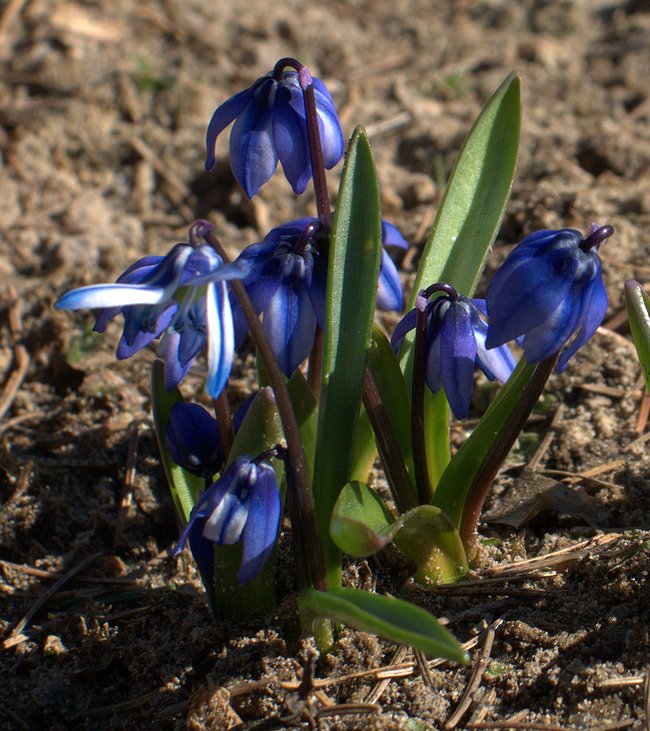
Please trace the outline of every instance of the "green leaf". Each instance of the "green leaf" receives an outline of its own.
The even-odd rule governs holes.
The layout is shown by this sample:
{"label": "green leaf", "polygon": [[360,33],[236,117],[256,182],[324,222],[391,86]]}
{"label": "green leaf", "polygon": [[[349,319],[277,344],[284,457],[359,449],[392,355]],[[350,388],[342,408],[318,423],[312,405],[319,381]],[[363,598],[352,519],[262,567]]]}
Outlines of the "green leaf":
{"label": "green leaf", "polygon": [[468,574],[469,566],[464,547],[458,531],[448,516],[437,507],[430,505],[421,505],[400,518],[402,525],[395,535],[394,542],[401,552],[417,565],[416,580],[423,585],[453,584]]}
{"label": "green leaf", "polygon": [[309,588],[302,591],[299,600],[299,605],[304,627],[309,628],[322,617],[346,624],[359,630],[371,632],[390,641],[419,650],[431,656],[440,657],[464,664],[468,662],[467,656],[458,642],[429,612],[408,602],[354,589],[331,589],[325,592]]}
{"label": "green leaf", "polygon": [[650,299],[639,283],[633,280],[627,280],[625,284],[625,300],[632,337],[642,368],[647,390],[650,394]]}
{"label": "green leaf", "polygon": [[365,132],[359,127],[355,132],[349,145],[341,181],[329,250],[329,263],[323,348],[322,381],[313,487],[317,518],[322,535],[328,579],[332,586],[340,584],[340,553],[329,537],[329,524],[332,509],[342,486],[349,480],[352,467],[352,453],[361,400],[364,374],[374,313],[381,252],[381,222],[378,186],[372,156]]}
{"label": "green leaf", "polygon": [[360,410],[359,418],[356,429],[351,462],[350,479],[364,482],[369,478],[377,453],[373,432],[367,412],[362,403]]}
{"label": "green leaf", "polygon": [[410,301],[411,308],[420,289],[438,281],[451,284],[462,294],[469,296],[473,293],[484,266],[485,260],[497,233],[509,195],[517,161],[520,127],[520,86],[518,76],[509,75],[489,100],[475,122],[460,152],[449,180],[419,266]]}
{"label": "green leaf", "polygon": [[434,504],[450,517],[456,527],[460,528],[465,503],[474,485],[476,477],[502,438],[505,427],[517,406],[535,370],[536,364],[527,364],[523,356],[512,375],[490,406],[475,429],[451,461],[443,474],[434,496]]}
{"label": "green leaf", "polygon": [[395,522],[391,512],[378,494],[368,486],[356,481],[345,484],[333,509],[330,527],[331,536],[338,547],[344,552],[356,557],[365,557],[373,554],[385,547],[393,538],[389,527]]}
{"label": "green leaf", "polygon": [[167,447],[166,436],[166,430],[172,408],[178,401],[183,401],[183,397],[178,389],[167,391],[164,385],[164,368],[162,360],[155,360],[152,366],[152,381],[151,385],[154,427],[163,466],[171,494],[178,514],[183,525],[187,523],[192,509],[196,501],[197,492],[202,485],[202,480],[194,475],[186,471],[174,462]]}
{"label": "green leaf", "polygon": [[342,489],[333,511],[330,529],[333,540],[341,550],[355,557],[364,557],[374,554],[393,540],[400,551],[417,565],[416,579],[427,586],[455,582],[467,574],[468,568],[466,555],[458,532],[451,521],[439,508],[430,505],[418,506],[395,519],[379,495],[367,485],[352,481]]}

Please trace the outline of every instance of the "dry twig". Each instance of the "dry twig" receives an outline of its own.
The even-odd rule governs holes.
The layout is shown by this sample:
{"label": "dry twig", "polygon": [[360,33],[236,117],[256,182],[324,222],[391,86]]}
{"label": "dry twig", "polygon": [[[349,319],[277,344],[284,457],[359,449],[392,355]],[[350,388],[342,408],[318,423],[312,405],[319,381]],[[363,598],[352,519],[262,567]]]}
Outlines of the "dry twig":
{"label": "dry twig", "polygon": [[13,348],[14,360],[16,368],[11,374],[0,399],[0,418],[1,420],[10,408],[17,393],[25,377],[30,361],[29,353],[22,342],[23,331],[20,304],[16,290],[13,286],[9,284],[8,289],[9,300],[8,323],[13,342]]}
{"label": "dry twig", "polygon": [[2,643],[5,650],[22,643],[29,638],[23,632],[31,620],[42,607],[46,604],[48,600],[58,592],[60,588],[73,578],[74,576],[103,555],[100,551],[86,558],[67,572],[54,584],[41,595],[24,616],[15,626],[7,639]]}

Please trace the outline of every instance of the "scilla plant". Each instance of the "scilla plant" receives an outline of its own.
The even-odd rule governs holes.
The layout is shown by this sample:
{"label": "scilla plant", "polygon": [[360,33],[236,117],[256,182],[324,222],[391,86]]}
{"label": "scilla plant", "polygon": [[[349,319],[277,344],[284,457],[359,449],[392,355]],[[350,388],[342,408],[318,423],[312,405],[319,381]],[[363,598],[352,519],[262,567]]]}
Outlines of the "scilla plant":
{"label": "scilla plant", "polygon": [[[200,219],[190,226],[187,242],[178,243],[166,255],[145,257],[128,268],[115,282],[68,291],[55,305],[62,309],[99,308],[95,329],[102,332],[113,318],[122,314],[125,326],[116,355],[125,359],[159,339],[152,379],[154,419],[162,460],[182,528],[175,555],[189,544],[215,615],[231,619],[262,614],[276,607],[276,550],[285,514],[289,520],[302,621],[326,647],[334,623],[344,623],[461,663],[465,657],[458,642],[427,611],[402,600],[342,586],[342,554],[367,557],[391,543],[414,564],[416,579],[424,585],[462,580],[477,551],[477,525],[485,495],[557,363],[560,369],[598,327],[608,306],[597,249],[613,233],[611,227],[593,225],[586,237],[571,229],[531,233],[514,249],[492,279],[485,300],[472,297],[508,200],[517,157],[520,119],[518,78],[509,76],[489,100],[471,130],[455,164],[422,256],[407,313],[389,338],[374,322],[376,308],[402,310],[400,275],[383,246],[407,246],[396,228],[381,218],[379,189],[367,135],[358,127],[348,144],[334,215],[330,207],[325,173],[344,155],[344,139],[331,95],[296,59],[284,58],[265,76],[217,108],[207,130],[207,169],[214,167],[216,140],[232,122],[230,153],[233,173],[249,197],[255,196],[280,164],[295,194],[302,194],[311,180],[315,194],[316,215],[279,225],[229,263],[214,226]],[[450,409],[458,420],[468,416],[476,366],[505,385],[453,460],[449,448]],[[258,382],[247,402],[232,417],[227,384],[235,352],[249,335],[257,351]],[[207,357],[206,391],[215,413],[184,399],[178,387],[195,360]],[[378,453],[391,498],[368,485],[369,470]],[[507,344],[514,339],[524,350],[518,365]]]}

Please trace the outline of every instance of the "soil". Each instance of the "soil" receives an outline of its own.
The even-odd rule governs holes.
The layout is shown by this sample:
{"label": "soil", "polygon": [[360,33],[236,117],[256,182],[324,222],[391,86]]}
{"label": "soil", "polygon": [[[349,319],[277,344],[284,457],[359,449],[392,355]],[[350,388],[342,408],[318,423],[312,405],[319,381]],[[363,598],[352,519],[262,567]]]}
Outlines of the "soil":
{"label": "soil", "polygon": [[[642,0],[349,0],[329,3],[184,0],[7,0],[0,12],[0,273],[1,279],[0,398],[0,625],[3,638],[0,728],[44,730],[355,728],[420,730],[444,728],[648,729],[650,516],[650,458],[642,438],[648,406],[623,312],[622,285],[626,278],[650,281],[650,7]],[[313,640],[302,635],[295,613],[295,588],[289,580],[280,610],[257,622],[229,624],[212,619],[190,559],[168,555],[178,533],[151,426],[147,376],[154,352],[118,364],[114,357],[120,327],[96,337],[90,313],[56,313],[51,304],[67,288],[114,279],[132,260],[184,240],[191,220],[208,217],[232,253],[262,238],[270,227],[314,210],[310,192],[296,200],[279,172],[250,203],[229,173],[226,141],[219,141],[217,171],[202,172],[204,129],[215,106],[289,55],[298,57],[326,82],[337,104],[347,136],[361,122],[368,130],[382,186],[383,212],[413,243],[402,264],[408,285],[456,153],[481,106],[510,70],[521,75],[523,108],[521,155],[513,192],[488,269],[493,270],[512,245],[533,229],[611,224],[617,231],[602,252],[611,305],[604,326],[558,377],[500,476],[486,509],[480,560],[468,582],[428,591],[413,583],[404,564],[391,552],[346,567],[346,583],[406,597],[432,610],[471,649],[469,667],[430,663],[373,636],[343,628],[332,652],[315,659]],[[238,361],[232,385],[244,397],[251,363]],[[183,386],[201,393],[201,368]],[[454,429],[459,442],[471,427],[472,420]],[[313,683],[299,687],[305,668],[314,673]],[[329,178],[335,194],[340,165]]]}

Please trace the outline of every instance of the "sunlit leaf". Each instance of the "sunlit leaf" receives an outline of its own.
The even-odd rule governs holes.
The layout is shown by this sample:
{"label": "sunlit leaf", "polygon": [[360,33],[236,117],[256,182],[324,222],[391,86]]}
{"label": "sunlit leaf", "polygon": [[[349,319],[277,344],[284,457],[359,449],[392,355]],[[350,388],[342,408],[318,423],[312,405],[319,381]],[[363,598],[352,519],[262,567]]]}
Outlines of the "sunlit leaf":
{"label": "sunlit leaf", "polygon": [[360,408],[363,382],[374,312],[381,251],[381,222],[378,185],[372,156],[365,132],[359,127],[355,132],[349,145],[341,181],[329,250],[329,264],[323,349],[322,382],[313,486],[317,517],[321,530],[329,582],[333,587],[340,582],[340,553],[329,537],[329,523],[332,509],[342,486],[350,479],[355,432]]}
{"label": "sunlit leaf", "polygon": [[324,617],[343,623],[360,630],[374,633],[381,637],[401,645],[412,647],[434,657],[439,657],[465,664],[469,659],[458,642],[429,612],[408,602],[358,590],[338,588],[324,592],[313,589],[304,589],[299,598],[299,606],[304,626],[310,627],[314,621]]}

